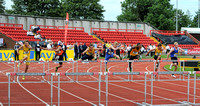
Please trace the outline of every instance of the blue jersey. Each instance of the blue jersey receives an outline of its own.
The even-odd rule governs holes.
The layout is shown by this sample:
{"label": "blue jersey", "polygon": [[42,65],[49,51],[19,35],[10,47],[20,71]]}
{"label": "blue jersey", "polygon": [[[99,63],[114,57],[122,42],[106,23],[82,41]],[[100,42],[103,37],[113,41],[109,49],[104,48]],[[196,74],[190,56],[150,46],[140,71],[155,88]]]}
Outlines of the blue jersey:
{"label": "blue jersey", "polygon": [[115,52],[114,51],[113,49],[108,49],[107,47],[106,51],[106,55],[111,55]]}
{"label": "blue jersey", "polygon": [[178,55],[179,48],[175,49],[175,46],[173,49],[175,50],[169,55],[172,57],[177,57]]}

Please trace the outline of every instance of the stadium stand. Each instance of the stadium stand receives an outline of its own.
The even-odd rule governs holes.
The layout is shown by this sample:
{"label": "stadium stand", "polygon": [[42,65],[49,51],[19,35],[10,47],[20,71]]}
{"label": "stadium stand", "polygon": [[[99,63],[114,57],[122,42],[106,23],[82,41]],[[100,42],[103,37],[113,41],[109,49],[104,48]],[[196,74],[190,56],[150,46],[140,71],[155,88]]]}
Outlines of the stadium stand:
{"label": "stadium stand", "polygon": [[167,31],[157,30],[153,30],[149,32],[153,35],[152,36],[154,37],[159,41],[164,44],[168,44],[169,46],[173,46],[174,41],[175,42],[178,42],[180,47],[183,48],[200,48],[200,46],[198,44],[200,43],[196,42],[196,41],[193,37],[189,36],[187,32],[181,31]]}
{"label": "stadium stand", "polygon": [[[90,35],[88,33],[84,32],[84,28],[82,27],[68,27],[67,36],[67,42],[73,44],[77,42],[80,43],[78,42],[86,43],[86,45],[89,45],[89,43],[92,43],[97,42],[98,43],[97,39],[94,38]],[[64,42],[65,34],[65,27],[63,26],[50,26],[40,25],[36,25],[40,27],[40,29],[42,30],[37,32],[41,34],[41,35],[47,39],[49,39],[49,38],[54,42],[56,42],[60,40]]]}
{"label": "stadium stand", "polygon": [[[16,24],[4,23],[0,23],[0,32],[5,35],[11,38],[12,40],[17,41],[25,40],[34,41],[39,41],[39,39],[35,39],[34,36],[27,36],[27,31],[23,29],[23,24]],[[84,32],[84,28],[82,27],[70,27],[68,28],[67,37],[67,42],[72,44],[78,42],[87,43],[85,44],[89,45],[89,43],[99,42],[99,41],[91,36]],[[65,27],[61,26],[52,26],[36,25],[39,26],[41,29],[42,30],[37,32],[41,34],[41,35],[47,39],[49,39],[49,38],[54,42],[60,41],[58,40],[64,41],[65,29]],[[30,27],[31,28],[32,24]]]}
{"label": "stadium stand", "polygon": [[143,44],[146,48],[149,44],[153,44],[152,45],[154,44],[156,45],[158,44],[151,39],[145,35],[143,34],[143,30],[126,29],[115,29],[99,28],[91,28],[91,33],[95,34],[97,36],[101,39],[108,42],[114,42],[116,41],[120,43],[125,43],[127,45],[132,44],[130,45],[139,43]]}
{"label": "stadium stand", "polygon": [[12,40],[17,41],[24,40],[35,41],[39,41],[39,39],[35,39],[34,36],[27,36],[27,31],[23,29],[23,24],[18,24],[4,23],[0,23],[0,32],[5,35],[11,38]]}

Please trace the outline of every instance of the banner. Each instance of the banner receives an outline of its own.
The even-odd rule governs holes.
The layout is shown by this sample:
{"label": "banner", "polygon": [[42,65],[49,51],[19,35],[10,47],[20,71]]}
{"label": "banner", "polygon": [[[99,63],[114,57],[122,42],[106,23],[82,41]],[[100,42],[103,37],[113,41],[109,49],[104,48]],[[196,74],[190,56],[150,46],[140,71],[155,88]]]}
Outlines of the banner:
{"label": "banner", "polygon": [[[0,50],[0,60],[7,61],[9,58],[13,58],[11,59],[15,60],[15,57],[14,50]],[[42,50],[40,54],[40,57],[44,60],[52,60],[55,55],[55,52],[54,51]],[[74,51],[72,50],[66,50],[66,54],[67,60],[73,60],[74,58]],[[32,50],[30,52],[30,60],[35,60],[36,54],[35,56],[35,52],[36,51]],[[23,54],[23,50],[20,50],[19,53],[20,54],[19,57],[20,60],[23,59],[23,55],[21,54]]]}
{"label": "banner", "polygon": [[187,54],[192,55],[200,55],[200,49],[188,49],[187,52]]}
{"label": "banner", "polygon": [[[185,68],[200,68],[200,61],[186,61],[184,65]],[[180,60],[199,60],[199,59],[185,58],[180,58]],[[180,62],[180,63],[183,68],[183,62]]]}

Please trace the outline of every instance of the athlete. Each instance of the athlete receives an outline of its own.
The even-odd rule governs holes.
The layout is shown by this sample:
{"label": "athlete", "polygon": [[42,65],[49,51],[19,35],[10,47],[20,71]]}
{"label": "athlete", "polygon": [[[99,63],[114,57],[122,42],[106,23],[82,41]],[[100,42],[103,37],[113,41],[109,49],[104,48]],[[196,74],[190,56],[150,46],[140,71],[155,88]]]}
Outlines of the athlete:
{"label": "athlete", "polygon": [[162,44],[160,43],[159,42],[158,47],[155,48],[148,51],[149,52],[145,55],[148,56],[150,52],[155,51],[154,59],[156,60],[156,65],[155,72],[157,72],[159,65],[158,59],[159,60],[161,60],[162,50],[163,52]]}
{"label": "athlete", "polygon": [[[18,68],[26,59],[26,61],[30,61],[30,50],[33,48],[31,47],[33,46],[29,45],[29,41],[27,40],[25,40],[23,45],[18,48],[17,51],[18,55],[20,55],[19,52],[20,49],[23,49],[23,59],[19,61],[21,62],[18,64]],[[28,68],[30,63],[28,62],[26,62],[25,74],[26,72],[27,74]],[[23,76],[22,79],[25,80],[25,76]]]}
{"label": "athlete", "polygon": [[54,43],[54,47],[52,48],[47,49],[49,48],[44,48],[47,50],[51,50],[55,51],[55,57],[52,59],[55,60],[61,61],[59,62],[59,66],[56,67],[55,72],[59,71],[57,70],[62,67],[63,62],[60,62],[63,61],[63,54],[64,52],[61,46],[56,43]]}
{"label": "athlete", "polygon": [[[132,47],[130,51],[130,55],[129,60],[131,60],[138,59],[139,61],[139,53],[142,46],[140,43],[137,43],[136,46]],[[131,63],[133,62],[129,62],[129,71],[132,72]]]}
{"label": "athlete", "polygon": [[[178,61],[177,62],[178,58],[177,57],[179,52],[184,52],[184,50],[182,48],[178,47],[178,43],[176,42],[175,41],[174,46],[167,55],[167,61],[169,57],[169,55],[170,55],[172,62],[173,60],[173,65],[171,66],[175,66],[174,72],[175,71],[177,71]],[[172,76],[173,78],[177,78],[176,77],[173,73]]]}
{"label": "athlete", "polygon": [[[114,42],[114,43],[113,47],[111,44],[107,44],[105,45],[106,47],[106,52],[105,59],[106,63],[105,61],[106,65],[106,71],[108,71],[107,68],[107,61],[111,58],[116,57],[118,59],[122,60],[122,58],[115,54],[114,51],[118,49],[123,49],[116,46],[118,46],[118,42]],[[124,51],[125,51],[125,50],[124,49]]]}
{"label": "athlete", "polygon": [[86,60],[86,59],[91,60],[94,58],[96,61],[97,59],[97,57],[95,51],[100,49],[98,48],[94,48],[94,45],[92,44],[88,45],[90,46],[81,54],[86,54],[80,59],[79,60],[79,61]]}

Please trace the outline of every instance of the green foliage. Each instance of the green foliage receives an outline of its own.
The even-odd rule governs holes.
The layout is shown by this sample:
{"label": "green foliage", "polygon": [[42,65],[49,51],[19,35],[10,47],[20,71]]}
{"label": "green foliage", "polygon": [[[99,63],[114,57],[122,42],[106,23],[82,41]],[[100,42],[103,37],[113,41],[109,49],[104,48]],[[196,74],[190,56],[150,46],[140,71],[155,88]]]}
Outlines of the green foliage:
{"label": "green foliage", "polygon": [[[198,27],[198,11],[197,11],[195,16],[194,17],[192,21],[191,27]],[[199,11],[200,13],[200,10]]]}
{"label": "green foliage", "polygon": [[183,14],[185,13],[181,11],[183,10],[178,10],[178,30],[181,30],[181,27],[190,27],[192,23],[192,20],[190,15],[188,14]]}
{"label": "green foliage", "polygon": [[4,0],[0,0],[0,13],[4,13],[5,9],[5,4]]}
{"label": "green foliage", "polygon": [[39,1],[33,0],[12,0],[14,4],[13,6],[12,4],[12,10],[8,10],[5,12],[12,14],[30,15],[41,16],[46,16],[59,17],[60,15],[60,11],[62,11],[58,8],[60,8],[60,4],[59,0],[47,0],[43,1],[45,0],[40,1],[40,0]]}
{"label": "green foliage", "polygon": [[103,17],[103,12],[106,10],[103,10],[103,5],[102,7],[99,3],[100,0],[61,0],[62,4],[62,9],[63,7],[62,11],[61,16],[65,16],[66,14],[66,10],[69,14],[70,18],[83,19],[94,19],[103,20],[104,16]]}
{"label": "green foliage", "polygon": [[69,13],[70,18],[83,19],[103,19],[103,12],[106,10],[103,10],[103,5],[102,7],[99,3],[99,0],[12,0],[14,4],[13,6],[12,4],[12,10],[6,10],[7,13],[10,14],[30,15],[39,16],[43,16],[60,17],[64,17],[66,16],[66,12],[70,12]]}
{"label": "green foliage", "polygon": [[[170,0],[126,0],[122,2],[121,1],[122,13],[122,14],[117,17],[118,21],[140,21],[147,22],[151,24],[161,30],[175,30],[176,16],[176,11],[177,10],[173,9],[173,5],[170,4]],[[185,14],[180,10],[178,10],[179,16],[179,29],[182,27],[186,27],[191,25],[191,17]]]}

